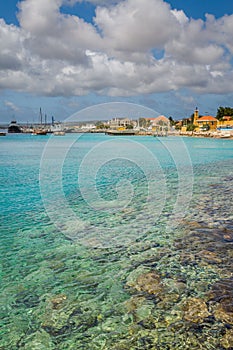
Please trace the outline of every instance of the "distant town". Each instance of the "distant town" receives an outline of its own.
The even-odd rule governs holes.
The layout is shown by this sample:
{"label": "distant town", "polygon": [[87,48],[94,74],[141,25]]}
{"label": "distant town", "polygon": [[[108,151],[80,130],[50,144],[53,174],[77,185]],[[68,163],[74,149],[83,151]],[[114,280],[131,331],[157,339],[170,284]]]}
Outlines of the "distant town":
{"label": "distant town", "polygon": [[219,107],[216,116],[206,115],[200,115],[197,107],[189,118],[184,118],[180,120],[175,120],[171,117],[167,118],[166,116],[162,115],[155,117],[150,117],[142,116],[136,120],[125,117],[115,117],[107,121],[77,122],[56,122],[52,116],[51,123],[47,122],[47,118],[43,118],[41,108],[40,111],[40,121],[35,124],[19,124],[13,119],[9,125],[0,125],[1,130],[0,135],[5,136],[7,132],[10,133],[28,133],[36,135],[45,135],[51,133],[55,135],[64,135],[67,133],[78,133],[82,132],[99,133],[105,133],[111,135],[141,135],[164,136],[173,135],[215,137],[233,137],[233,108],[227,107]]}

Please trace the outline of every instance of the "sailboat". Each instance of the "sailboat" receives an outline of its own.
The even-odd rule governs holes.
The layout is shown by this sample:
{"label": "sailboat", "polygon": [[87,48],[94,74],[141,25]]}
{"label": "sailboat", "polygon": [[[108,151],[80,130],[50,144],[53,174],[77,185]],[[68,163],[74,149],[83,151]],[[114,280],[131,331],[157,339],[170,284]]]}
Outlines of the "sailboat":
{"label": "sailboat", "polygon": [[43,117],[42,116],[42,111],[40,107],[40,124],[41,126],[37,128],[34,128],[33,133],[32,131],[32,135],[47,135],[48,130],[46,129],[44,128],[46,127],[42,127],[42,121]]}

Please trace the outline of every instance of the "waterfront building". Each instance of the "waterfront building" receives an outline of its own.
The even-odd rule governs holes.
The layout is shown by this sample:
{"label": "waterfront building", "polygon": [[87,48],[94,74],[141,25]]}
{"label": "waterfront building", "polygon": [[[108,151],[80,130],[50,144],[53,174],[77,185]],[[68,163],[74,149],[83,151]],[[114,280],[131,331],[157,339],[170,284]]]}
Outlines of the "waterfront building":
{"label": "waterfront building", "polygon": [[189,124],[193,124],[195,127],[195,132],[204,131],[216,131],[217,129],[217,125],[218,121],[215,117],[208,115],[203,116],[199,117],[199,111],[197,107],[196,108],[193,115],[193,123],[192,120],[190,118],[186,120],[186,124],[182,126],[181,131],[181,132],[185,132],[188,130],[188,126]]}
{"label": "waterfront building", "polygon": [[144,118],[148,121],[150,121],[150,126],[149,124],[148,130],[152,130],[153,132],[161,134],[162,133],[167,133],[170,129],[170,120],[166,117],[163,115],[161,115],[155,118]]}
{"label": "waterfront building", "polygon": [[224,116],[222,120],[218,120],[217,127],[219,129],[232,129],[233,127],[233,117],[231,116]]}
{"label": "waterfront building", "polygon": [[198,126],[198,130],[215,131],[216,131],[217,127],[217,123],[218,121],[215,117],[211,116],[201,116],[196,122]]}
{"label": "waterfront building", "polygon": [[131,125],[133,125],[134,127],[135,122],[128,118],[114,118],[109,121],[108,120],[108,124],[111,130],[112,129],[123,129],[127,128]]}

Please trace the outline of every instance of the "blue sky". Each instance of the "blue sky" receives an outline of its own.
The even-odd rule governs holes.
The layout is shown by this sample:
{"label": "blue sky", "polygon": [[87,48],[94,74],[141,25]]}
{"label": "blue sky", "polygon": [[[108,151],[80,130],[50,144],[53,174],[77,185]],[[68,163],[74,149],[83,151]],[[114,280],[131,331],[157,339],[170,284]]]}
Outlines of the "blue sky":
{"label": "blue sky", "polygon": [[[222,0],[224,1],[214,0],[171,0],[165,2],[169,3],[173,8],[184,11],[188,17],[191,17],[196,19],[200,18],[204,19],[206,13],[212,14],[218,18],[223,16],[228,13],[229,15],[233,13],[233,3],[229,0]],[[73,6],[65,5],[62,8],[62,12],[68,14],[74,14],[85,19],[86,21],[91,22],[95,14],[96,5],[85,1],[74,4]],[[18,8],[17,7],[18,0],[8,0],[0,2],[0,14],[1,18],[4,18],[7,23],[11,23],[18,24],[17,17]]]}
{"label": "blue sky", "polygon": [[134,0],[116,1],[94,0],[85,2],[72,0],[29,0],[21,1],[9,0],[0,2],[0,122],[9,122],[13,117],[20,121],[37,121],[40,106],[49,117],[54,116],[56,120],[63,120],[80,109],[99,103],[112,102],[127,102],[141,104],[167,116],[172,116],[176,119],[191,115],[197,105],[201,113],[215,115],[219,105],[233,107],[233,45],[232,41],[233,23],[233,3],[228,0],[219,1],[199,0]]}

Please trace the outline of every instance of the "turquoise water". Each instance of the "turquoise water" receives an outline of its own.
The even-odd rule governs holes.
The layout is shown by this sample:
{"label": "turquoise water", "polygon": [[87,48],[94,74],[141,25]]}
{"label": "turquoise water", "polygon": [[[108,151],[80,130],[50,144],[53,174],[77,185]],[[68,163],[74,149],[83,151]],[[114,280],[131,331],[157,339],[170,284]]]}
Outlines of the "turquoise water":
{"label": "turquoise water", "polygon": [[204,139],[171,137],[165,138],[142,137],[116,138],[100,134],[69,134],[63,137],[20,135],[8,135],[0,139],[0,202],[1,248],[0,349],[160,349],[233,349],[233,272],[232,265],[233,249],[232,193],[233,173],[233,140]]}

